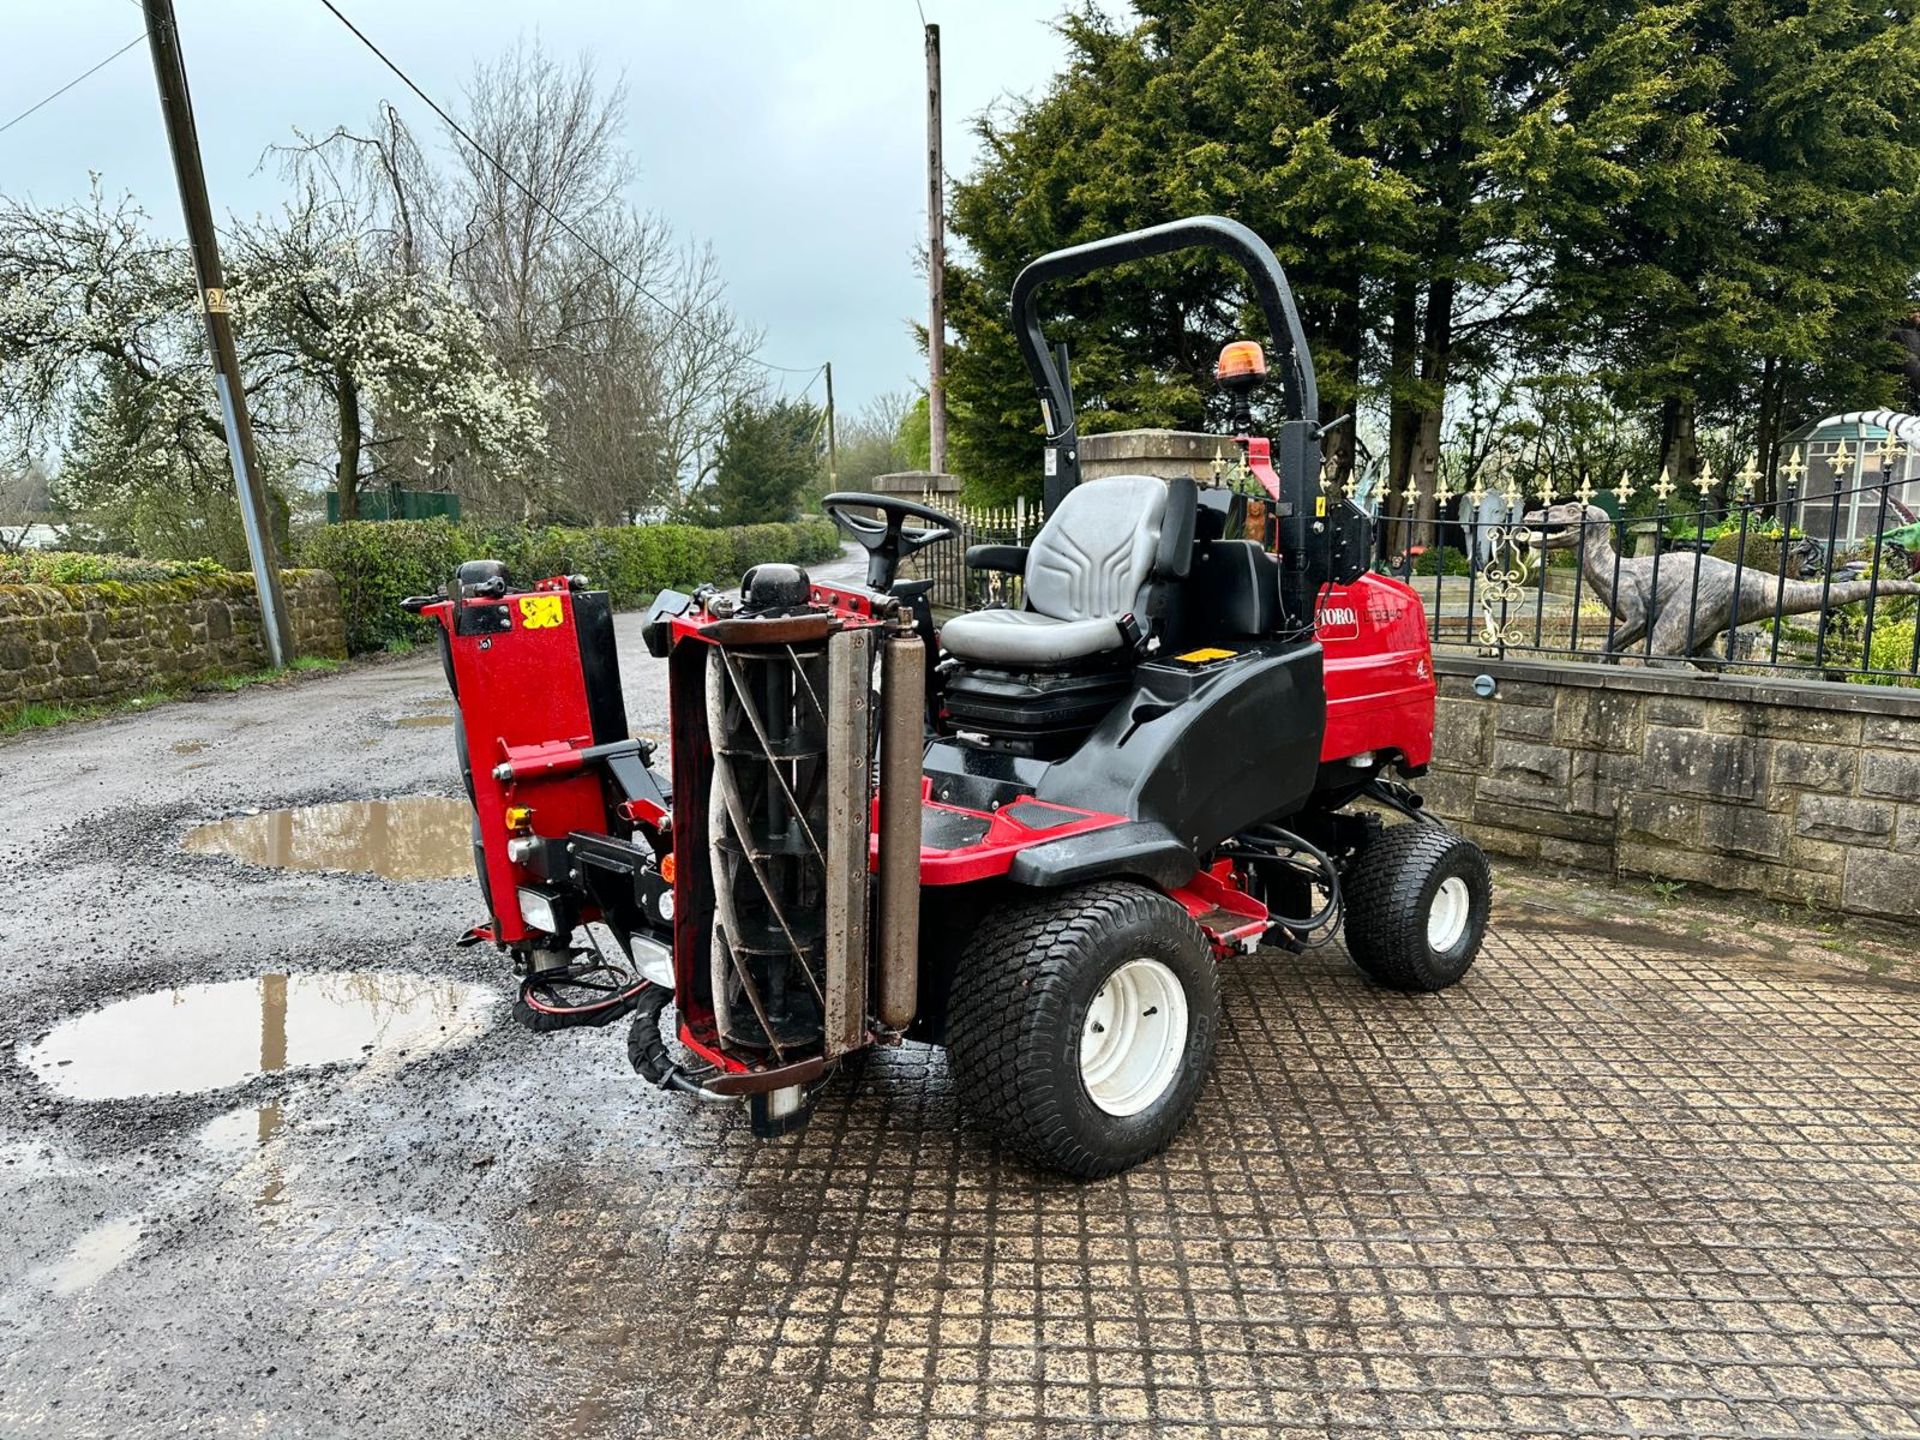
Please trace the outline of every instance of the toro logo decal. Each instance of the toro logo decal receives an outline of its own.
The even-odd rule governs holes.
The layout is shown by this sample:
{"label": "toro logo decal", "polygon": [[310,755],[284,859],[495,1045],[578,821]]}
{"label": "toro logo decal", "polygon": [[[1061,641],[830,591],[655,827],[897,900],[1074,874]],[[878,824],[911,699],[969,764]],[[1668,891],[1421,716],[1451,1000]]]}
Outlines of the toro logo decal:
{"label": "toro logo decal", "polygon": [[1330,605],[1319,608],[1316,618],[1317,635],[1323,640],[1338,640],[1357,639],[1359,635],[1359,625],[1357,613],[1353,607],[1348,605]]}
{"label": "toro logo decal", "polygon": [[563,624],[564,616],[562,602],[557,595],[527,595],[519,598],[518,604],[523,628],[528,629],[556,628]]}

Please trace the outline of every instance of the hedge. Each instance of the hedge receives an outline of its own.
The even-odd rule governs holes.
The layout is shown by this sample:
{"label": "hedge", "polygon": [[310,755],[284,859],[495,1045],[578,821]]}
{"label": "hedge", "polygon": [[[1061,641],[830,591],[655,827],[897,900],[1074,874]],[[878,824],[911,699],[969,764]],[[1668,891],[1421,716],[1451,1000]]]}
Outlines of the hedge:
{"label": "hedge", "polygon": [[402,598],[440,591],[462,561],[484,557],[503,561],[517,581],[562,574],[584,574],[595,587],[610,590],[616,609],[644,605],[662,588],[690,589],[701,583],[728,583],[758,561],[816,562],[840,554],[836,528],[826,519],[714,529],[675,524],[628,527],[489,528],[436,518],[422,521],[354,522],[317,527],[295,542],[296,564],[330,572],[339,584],[350,653],[363,653],[425,636],[422,623],[399,610]]}

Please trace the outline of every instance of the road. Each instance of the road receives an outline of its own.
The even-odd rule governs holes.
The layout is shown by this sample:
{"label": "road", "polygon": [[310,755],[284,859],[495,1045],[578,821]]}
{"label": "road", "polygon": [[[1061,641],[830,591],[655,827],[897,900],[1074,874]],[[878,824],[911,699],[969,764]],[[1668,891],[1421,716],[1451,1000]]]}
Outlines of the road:
{"label": "road", "polygon": [[[236,811],[457,792],[438,666],[427,653],[29,736],[1,745],[0,1207],[0,1434],[28,1435],[1076,1436],[1080,1435],[1916,1433],[1920,1422],[1920,986],[1820,959],[1762,953],[1736,929],[1704,940],[1509,904],[1467,984],[1439,998],[1390,996],[1365,984],[1338,950],[1234,962],[1217,1068],[1194,1123],[1166,1157],[1121,1180],[1081,1187],[1033,1174],[961,1125],[940,1054],[909,1046],[829,1092],[801,1137],[756,1144],[741,1113],[644,1091],[626,1068],[619,1029],[536,1038],[510,1023],[507,979],[493,952],[451,944],[478,913],[470,883],[255,866],[182,847],[192,828]],[[630,717],[638,734],[664,725],[664,682],[626,615],[618,623]],[[183,1093],[90,1098],[123,1072]]]}

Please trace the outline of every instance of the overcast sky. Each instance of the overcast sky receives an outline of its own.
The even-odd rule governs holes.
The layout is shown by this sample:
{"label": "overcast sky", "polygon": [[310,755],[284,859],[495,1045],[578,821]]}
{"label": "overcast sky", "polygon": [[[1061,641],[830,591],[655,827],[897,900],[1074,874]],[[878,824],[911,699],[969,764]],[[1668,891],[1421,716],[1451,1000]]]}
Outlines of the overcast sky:
{"label": "overcast sky", "polygon": [[[924,237],[924,60],[915,0],[680,0],[567,0],[547,5],[478,0],[337,0],[342,10],[443,105],[456,100],[473,64],[529,34],[563,57],[586,51],[610,78],[624,70],[631,94],[625,136],[638,170],[633,199],[717,247],[737,310],[766,331],[765,358],[797,367],[833,360],[838,402],[850,411],[878,392],[914,384],[923,366],[908,324],[926,308],[914,249]],[[364,121],[383,98],[394,101],[424,141],[439,134],[439,123],[315,0],[176,0],[215,213],[273,210],[284,193],[276,170],[256,171],[263,150],[298,126],[311,132]],[[180,233],[179,212],[144,44],[0,136],[0,191],[50,204],[84,196],[93,170],[110,192],[132,191],[163,231]],[[920,0],[943,34],[948,173],[964,176],[975,152],[968,122],[999,96],[1035,94],[1062,63],[1063,47],[1050,27],[1061,0]],[[0,124],[142,33],[136,0],[1,0]]]}

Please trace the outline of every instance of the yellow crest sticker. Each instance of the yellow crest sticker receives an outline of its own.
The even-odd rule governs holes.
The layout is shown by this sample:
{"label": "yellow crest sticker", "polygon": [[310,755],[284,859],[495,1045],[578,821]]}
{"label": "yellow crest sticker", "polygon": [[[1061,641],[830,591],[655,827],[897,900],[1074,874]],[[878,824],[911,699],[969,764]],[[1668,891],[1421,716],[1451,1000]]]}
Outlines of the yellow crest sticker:
{"label": "yellow crest sticker", "polygon": [[554,628],[563,624],[564,614],[561,599],[555,595],[535,595],[520,596],[519,605],[523,628],[529,629]]}

